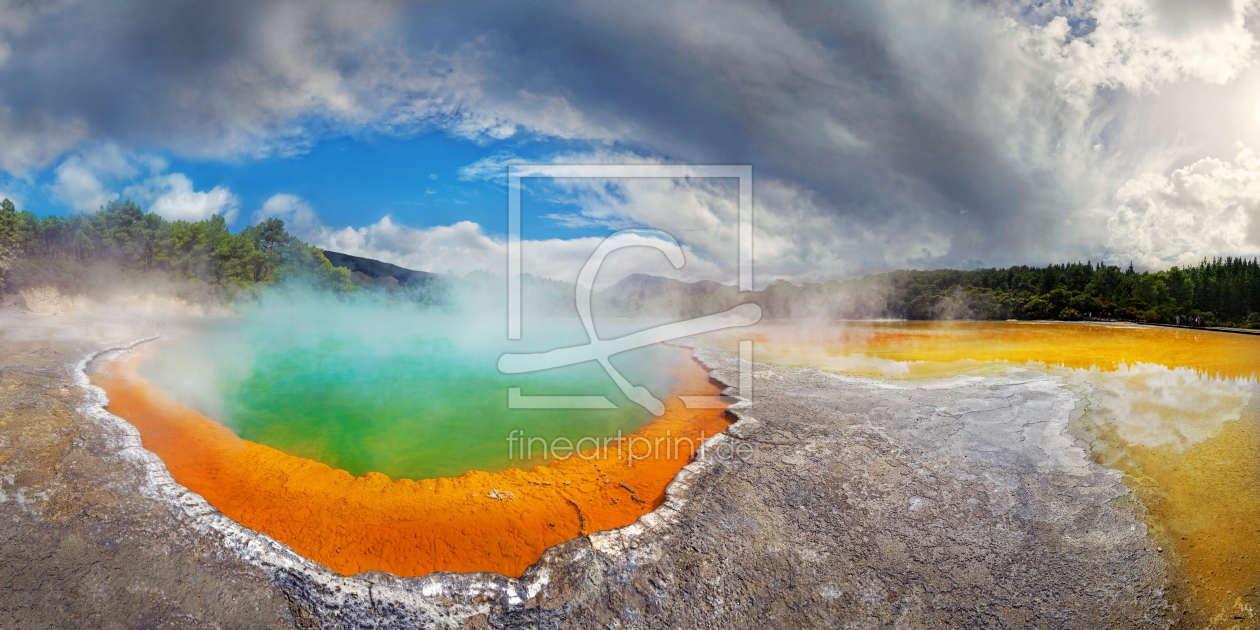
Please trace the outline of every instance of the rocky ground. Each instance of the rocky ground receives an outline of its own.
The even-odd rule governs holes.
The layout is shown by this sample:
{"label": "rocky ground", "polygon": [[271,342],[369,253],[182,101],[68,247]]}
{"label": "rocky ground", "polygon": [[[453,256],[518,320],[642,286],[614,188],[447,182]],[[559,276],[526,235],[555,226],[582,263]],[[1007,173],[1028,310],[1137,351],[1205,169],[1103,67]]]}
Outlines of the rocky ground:
{"label": "rocky ground", "polygon": [[272,585],[267,573],[225,552],[205,536],[192,535],[166,504],[145,493],[146,473],[119,454],[118,432],[83,413],[90,400],[89,391],[77,385],[72,372],[78,359],[101,348],[152,334],[152,325],[120,325],[83,315],[52,318],[21,313],[13,306],[0,308],[0,628],[272,628],[293,626],[284,592]]}
{"label": "rocky ground", "polygon": [[[484,573],[399,579],[378,572],[344,579],[302,559],[269,539],[244,530],[174,484],[125,424],[99,411],[100,396],[78,373],[85,356],[154,334],[154,324],[108,325],[82,314],[39,317],[0,307],[0,626],[20,628],[126,627],[131,628],[572,627],[576,628],[741,627],[1002,627],[1097,628],[1166,627],[1179,615],[1163,603],[1164,566],[1117,474],[1092,464],[1064,430],[1076,407],[1074,397],[1049,376],[1032,372],[898,384],[757,365],[752,408],[742,405],[739,424],[709,443],[705,457],[687,467],[668,491],[666,505],[628,528],[590,535],[556,547],[519,580]],[[737,382],[734,356],[700,350],[699,355],[723,382]]]}

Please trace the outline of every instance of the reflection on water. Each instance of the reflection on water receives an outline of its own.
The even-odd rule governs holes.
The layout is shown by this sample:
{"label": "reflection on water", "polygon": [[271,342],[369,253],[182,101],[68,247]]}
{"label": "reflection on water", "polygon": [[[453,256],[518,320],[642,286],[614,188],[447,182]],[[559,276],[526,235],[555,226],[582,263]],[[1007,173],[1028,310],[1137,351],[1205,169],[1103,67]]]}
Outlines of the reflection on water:
{"label": "reflection on water", "polygon": [[1124,416],[1102,406],[1096,414],[1094,457],[1099,463],[1126,472],[1126,482],[1147,510],[1152,537],[1166,550],[1163,555],[1171,567],[1168,597],[1185,610],[1183,627],[1254,627],[1260,572],[1260,446],[1260,398],[1252,397],[1236,420],[1221,422],[1211,435],[1177,444],[1154,446],[1130,443],[1108,430],[1112,419]]}
{"label": "reflection on water", "polygon": [[1126,482],[1146,508],[1148,524],[1172,571],[1168,592],[1184,627],[1228,627],[1254,623],[1260,588],[1260,399],[1254,397],[1260,372],[1260,337],[1144,326],[1027,322],[771,322],[741,331],[717,333],[703,338],[703,345],[733,350],[738,339],[753,338],[755,361],[887,379],[933,378],[999,372],[1017,364],[1054,373],[1081,398],[1083,412],[1073,431],[1091,443],[1091,453],[1097,463],[1126,472]]}
{"label": "reflection on water", "polygon": [[1109,425],[1127,445],[1153,448],[1163,447],[1179,452],[1218,434],[1225,423],[1238,420],[1256,388],[1252,379],[1220,379],[1201,376],[1186,367],[1170,368],[1159,364],[1140,363],[1132,366],[1123,365],[1113,372],[1102,372],[1091,381],[1098,391],[1098,404],[1105,412]]}

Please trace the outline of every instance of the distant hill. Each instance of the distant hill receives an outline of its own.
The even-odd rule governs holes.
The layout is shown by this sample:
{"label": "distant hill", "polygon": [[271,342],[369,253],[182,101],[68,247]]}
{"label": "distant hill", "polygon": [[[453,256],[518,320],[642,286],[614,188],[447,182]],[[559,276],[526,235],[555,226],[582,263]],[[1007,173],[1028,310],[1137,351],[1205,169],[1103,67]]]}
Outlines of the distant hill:
{"label": "distant hill", "polygon": [[637,297],[643,300],[653,297],[668,295],[708,293],[725,289],[734,288],[709,280],[703,280],[692,283],[686,283],[679,280],[643,274],[632,274],[600,292],[602,296],[611,297],[615,296],[622,299]]}
{"label": "distant hill", "polygon": [[[324,250],[325,256],[333,266],[347,268],[357,280],[360,275],[373,279],[391,278],[401,285],[410,287],[423,285],[424,281],[439,281],[442,276],[430,272],[411,270],[380,261],[336,252]],[[385,285],[391,284],[385,281]]]}
{"label": "distant hill", "polygon": [[[706,280],[691,283],[645,274],[633,274],[592,296],[600,315],[622,316],[633,315],[668,315],[695,316],[719,312],[750,299],[750,294],[740,294],[737,287]],[[468,277],[461,280],[428,272],[407,269],[381,261],[325,250],[324,254],[333,266],[345,268],[351,272],[351,280],[360,287],[394,293],[400,286],[409,289],[420,288],[428,301],[439,300],[454,285],[475,285],[488,279]],[[537,305],[541,304],[568,314],[572,308],[573,284],[538,279],[525,274],[525,291]]]}
{"label": "distant hill", "polygon": [[709,280],[688,283],[673,279],[643,274],[633,274],[599,292],[595,300],[604,313],[672,315],[692,316],[722,311],[748,299],[747,295],[742,296],[736,287]]}

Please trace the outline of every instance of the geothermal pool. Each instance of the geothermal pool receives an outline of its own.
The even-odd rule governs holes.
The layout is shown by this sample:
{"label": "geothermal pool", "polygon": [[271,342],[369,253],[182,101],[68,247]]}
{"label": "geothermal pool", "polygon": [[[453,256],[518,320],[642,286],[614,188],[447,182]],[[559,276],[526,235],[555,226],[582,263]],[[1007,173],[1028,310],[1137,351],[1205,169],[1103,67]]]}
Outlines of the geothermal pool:
{"label": "geothermal pool", "polygon": [[[535,373],[504,375],[495,368],[502,352],[527,352],[586,343],[574,322],[554,322],[527,345],[488,340],[459,328],[460,322],[426,317],[420,330],[412,329],[404,316],[384,317],[378,313],[371,318],[372,331],[346,330],[339,317],[316,317],[295,323],[264,314],[213,324],[167,345],[139,367],[139,375],[168,395],[221,422],[240,437],[361,476],[373,471],[394,478],[419,479],[456,476],[471,470],[491,472],[543,463],[541,452],[530,452],[536,462],[524,461],[514,449],[509,459],[506,439],[513,430],[550,443],[558,438],[606,437],[629,434],[647,423],[651,413],[629,401],[597,364],[573,365]],[[676,360],[680,350],[650,345],[613,358],[614,365],[633,383],[643,385],[661,399],[678,385],[679,378],[664,368]],[[618,408],[581,410],[507,409],[507,388],[519,387],[524,395],[605,395]]]}
{"label": "geothermal pool", "polygon": [[[729,425],[721,410],[686,410],[675,395],[714,395],[718,389],[684,349],[656,346],[621,354],[614,362],[632,382],[646,386],[668,406],[660,419],[627,401],[595,363],[532,375],[504,376],[493,369],[503,344],[459,333],[465,322],[380,319],[348,327],[345,313],[298,317],[270,311],[216,324],[109,366],[93,376],[109,395],[111,411],[139,427],[146,446],[165,460],[176,480],[240,523],[284,541],[300,553],[346,575],[374,568],[398,575],[487,570],[518,576],[550,546],[593,531],[625,526],[662,502],[664,488],[693,454],[688,447],[632,466],[615,448],[587,459],[509,458],[505,439],[512,428],[543,438],[624,435],[692,439],[692,445]],[[1026,368],[1055,375],[1080,401],[1069,428],[1097,463],[1122,472],[1171,571],[1170,598],[1195,613],[1184,618],[1192,625],[1224,621],[1253,598],[1260,580],[1260,401],[1256,398],[1260,337],[1157,327],[1025,322],[772,322],[700,338],[701,345],[734,351],[737,340],[753,338],[755,361],[882,379],[920,379],[997,375]],[[507,412],[505,389],[517,385],[527,394],[603,394],[618,405],[617,410]],[[527,351],[586,342],[575,321],[538,334]]]}
{"label": "geothermal pool", "polygon": [[[208,323],[174,340],[146,347],[129,358],[102,367],[92,379],[108,393],[110,411],[139,428],[144,446],[165,461],[174,479],[244,526],[279,539],[304,556],[346,575],[375,569],[403,576],[488,570],[516,576],[535,562],[546,548],[586,533],[628,525],[663,501],[664,489],[702,441],[730,426],[721,409],[687,410],[677,396],[720,393],[687,350],[657,345],[626,352],[612,360],[622,374],[666,403],[660,418],[627,400],[596,362],[522,375],[500,375],[495,366],[503,351],[530,352],[587,342],[577,320],[544,321],[528,328],[529,343],[507,344],[501,328],[470,325],[467,316],[418,315],[401,310],[359,312],[348,306],[325,305],[320,309],[263,309],[241,318]],[[586,410],[507,409],[507,387],[520,387],[523,395],[604,395],[618,408]],[[560,459],[540,446],[561,439],[585,450],[579,455]],[[524,439],[539,438],[525,454],[519,440],[511,451],[507,440],[515,429]],[[659,438],[669,447],[647,453],[646,442]],[[633,462],[629,455],[635,438],[641,438]]]}
{"label": "geothermal pool", "polygon": [[1078,397],[1077,416],[1069,426],[1098,464],[1124,472],[1126,484],[1146,510],[1147,527],[1170,567],[1170,598],[1193,613],[1182,617],[1192,627],[1229,627],[1260,590],[1260,400],[1255,396],[1260,360],[1260,336],[1147,326],[1033,322],[770,322],[738,335],[723,333],[706,336],[701,345],[734,351],[737,338],[754,339],[754,361],[884,379],[912,379],[994,374],[1029,368],[1054,374]]}

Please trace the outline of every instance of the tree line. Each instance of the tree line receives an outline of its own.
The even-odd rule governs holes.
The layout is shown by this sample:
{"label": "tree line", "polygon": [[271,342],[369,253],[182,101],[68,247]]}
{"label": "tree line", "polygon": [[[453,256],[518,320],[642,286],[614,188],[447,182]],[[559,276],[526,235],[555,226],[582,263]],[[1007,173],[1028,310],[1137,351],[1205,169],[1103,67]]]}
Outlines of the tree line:
{"label": "tree line", "polygon": [[757,300],[768,318],[820,317],[838,319],[892,318],[917,319],[1040,319],[1079,320],[1087,317],[1167,323],[1197,315],[1212,325],[1260,327],[1260,265],[1255,258],[1206,258],[1196,266],[1152,272],[1136,272],[1130,263],[1127,268],[1093,262],[969,270],[893,271],[842,282],[809,283],[799,286],[781,280],[761,291]]}
{"label": "tree line", "polygon": [[[878,319],[1044,319],[1077,320],[1088,317],[1168,323],[1198,315],[1210,324],[1260,328],[1260,265],[1256,258],[1206,258],[1196,266],[1149,272],[1092,262],[968,270],[899,270],[848,280],[796,285],[782,279],[756,293],[718,285],[703,291],[671,284],[625,296],[610,295],[597,298],[606,313],[619,315],[652,314],[703,315],[749,301],[760,304],[766,318]],[[430,305],[442,301],[454,279],[428,286],[384,289],[331,264],[322,252],[286,232],[283,220],[272,218],[232,234],[220,215],[201,221],[169,221],[128,201],[110,203],[94,214],[38,217],[5,199],[0,204],[0,290],[15,291],[26,287],[50,285],[81,294],[118,278],[139,282],[168,281],[176,293],[196,301],[229,301],[262,285],[281,285],[295,280],[335,294],[354,293],[358,285],[390,298]],[[528,276],[526,299],[536,301],[546,313],[571,311],[572,285]],[[498,281],[483,272],[461,280],[460,285],[484,288]]]}
{"label": "tree line", "polygon": [[113,201],[92,214],[38,217],[29,211],[18,211],[8,198],[0,202],[0,290],[15,291],[34,286],[54,286],[80,294],[104,287],[92,285],[163,280],[178,294],[197,301],[226,300],[253,287],[301,280],[323,290],[344,294],[356,290],[348,270],[332,266],[321,251],[286,232],[283,220],[272,218],[231,234],[222,215],[199,221],[169,221],[154,213],[147,213],[131,201]]}

